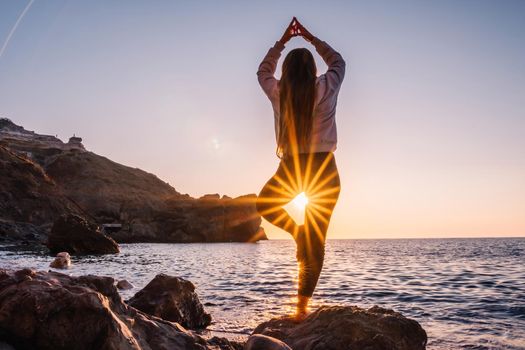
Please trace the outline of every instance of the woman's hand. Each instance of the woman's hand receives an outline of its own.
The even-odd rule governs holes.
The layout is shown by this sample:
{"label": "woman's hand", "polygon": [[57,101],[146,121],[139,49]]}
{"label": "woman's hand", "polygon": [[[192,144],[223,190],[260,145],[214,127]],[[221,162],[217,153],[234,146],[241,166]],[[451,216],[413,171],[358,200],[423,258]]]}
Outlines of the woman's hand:
{"label": "woman's hand", "polygon": [[286,29],[283,35],[279,41],[284,45],[293,37],[297,36],[301,36],[310,43],[314,37],[294,16],[292,20]]}
{"label": "woman's hand", "polygon": [[295,35],[299,35],[309,42],[311,42],[312,41],[314,37],[298,20],[294,17],[295,21],[295,30],[297,34]]}
{"label": "woman's hand", "polygon": [[297,30],[297,24],[298,22],[295,16],[292,20],[286,29],[283,35],[279,41],[284,45],[285,44],[293,37],[299,35],[298,31]]}

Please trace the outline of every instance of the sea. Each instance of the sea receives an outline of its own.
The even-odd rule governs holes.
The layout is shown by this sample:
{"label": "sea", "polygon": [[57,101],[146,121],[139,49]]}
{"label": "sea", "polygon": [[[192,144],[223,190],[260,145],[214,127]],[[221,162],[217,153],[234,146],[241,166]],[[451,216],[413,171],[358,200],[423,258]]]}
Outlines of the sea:
{"label": "sea", "polygon": [[[428,349],[525,349],[525,238],[476,238],[463,239],[328,240],[324,267],[313,300],[312,309],[325,305],[355,305],[366,308],[376,305],[392,309],[418,321],[428,333]],[[125,300],[147,284],[156,274],[164,273],[185,278],[193,282],[200,299],[214,318],[208,334],[222,336],[235,340],[244,340],[258,324],[268,319],[293,312],[297,286],[297,264],[295,260],[295,243],[290,240],[271,240],[255,243],[167,244],[121,244],[121,253],[113,255],[73,257],[71,269],[63,271],[71,275],[93,274],[110,276],[116,279],[126,279],[134,285],[134,289],[120,292]],[[45,249],[4,245],[0,247],[0,268],[18,269],[24,266],[47,271],[53,258],[45,253]]]}

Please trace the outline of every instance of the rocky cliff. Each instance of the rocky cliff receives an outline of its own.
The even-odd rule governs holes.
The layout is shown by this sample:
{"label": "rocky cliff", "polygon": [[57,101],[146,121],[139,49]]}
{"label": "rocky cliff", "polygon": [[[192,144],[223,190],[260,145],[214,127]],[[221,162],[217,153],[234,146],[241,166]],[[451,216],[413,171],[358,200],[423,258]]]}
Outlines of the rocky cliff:
{"label": "rocky cliff", "polygon": [[196,198],[181,194],[171,186],[154,175],[139,169],[119,164],[85,149],[79,137],[72,137],[67,144],[53,136],[28,131],[5,118],[0,118],[0,234],[13,236],[14,228],[8,229],[13,222],[35,224],[44,234],[53,221],[65,213],[81,214],[101,225],[109,235],[119,242],[217,242],[234,241],[247,242],[266,238],[260,225],[261,219],[254,206],[255,194],[232,199],[226,196],[212,195]]}
{"label": "rocky cliff", "polygon": [[81,210],[63,195],[59,187],[46,173],[40,165],[0,145],[0,238],[10,238],[15,240],[37,238],[43,239],[51,223],[63,213],[77,213]]}

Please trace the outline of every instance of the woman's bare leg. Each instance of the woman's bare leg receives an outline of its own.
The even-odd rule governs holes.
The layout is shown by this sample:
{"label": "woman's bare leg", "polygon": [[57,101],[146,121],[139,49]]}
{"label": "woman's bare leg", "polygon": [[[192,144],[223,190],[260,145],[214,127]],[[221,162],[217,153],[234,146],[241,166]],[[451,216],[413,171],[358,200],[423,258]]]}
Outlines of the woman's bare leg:
{"label": "woman's bare leg", "polygon": [[[298,166],[291,164],[283,166],[282,161],[276,173],[265,185],[258,196],[257,209],[262,216],[271,223],[290,233],[296,242],[297,248],[297,258],[299,265],[299,286],[296,318],[301,319],[306,316],[309,302],[317,284],[322,268],[324,260],[325,240],[332,213],[339,195],[340,185],[337,169],[333,155],[308,154],[308,158],[302,157]],[[310,202],[306,208],[304,225],[298,225],[282,207],[291,201],[297,194],[304,190]],[[298,189],[296,184],[285,169],[294,169],[293,173],[300,171],[303,182]]]}

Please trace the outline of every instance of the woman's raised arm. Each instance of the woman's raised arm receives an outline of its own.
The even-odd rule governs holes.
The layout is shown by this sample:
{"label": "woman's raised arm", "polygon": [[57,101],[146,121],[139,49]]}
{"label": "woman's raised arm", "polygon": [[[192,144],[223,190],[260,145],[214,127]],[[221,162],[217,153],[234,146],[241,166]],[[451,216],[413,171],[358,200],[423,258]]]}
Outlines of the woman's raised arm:
{"label": "woman's raised arm", "polygon": [[328,86],[330,90],[339,90],[345,75],[346,63],[340,54],[331,47],[330,45],[314,36],[312,42],[311,42],[328,67],[327,71],[325,74]]}
{"label": "woman's raised arm", "polygon": [[272,48],[271,47],[260,64],[257,73],[258,81],[263,90],[270,99],[277,87],[277,80],[274,76],[276,69],[277,63],[286,44],[290,39],[292,37],[297,35],[296,30],[296,18],[294,17],[286,29],[280,40],[276,42]]}
{"label": "woman's raised arm", "polygon": [[277,80],[274,75],[279,57],[280,58],[282,50],[284,49],[284,45],[279,41],[277,41],[274,46],[270,48],[268,52],[263,59],[259,66],[257,73],[258,81],[265,94],[270,98],[277,86]]}
{"label": "woman's raised arm", "polygon": [[325,74],[329,90],[339,90],[345,75],[346,63],[340,54],[327,43],[312,35],[302,24],[297,21],[297,25],[299,33],[302,36],[313,45],[328,67],[327,71]]}

